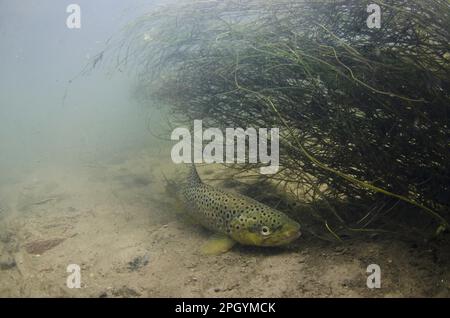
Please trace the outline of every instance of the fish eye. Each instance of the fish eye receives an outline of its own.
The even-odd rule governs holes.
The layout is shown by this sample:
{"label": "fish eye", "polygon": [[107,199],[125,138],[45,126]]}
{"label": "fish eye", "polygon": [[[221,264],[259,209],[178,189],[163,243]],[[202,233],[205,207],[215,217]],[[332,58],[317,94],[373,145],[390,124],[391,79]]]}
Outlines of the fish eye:
{"label": "fish eye", "polygon": [[265,226],[262,226],[261,230],[261,234],[264,235],[268,235],[270,234],[270,230],[269,227]]}

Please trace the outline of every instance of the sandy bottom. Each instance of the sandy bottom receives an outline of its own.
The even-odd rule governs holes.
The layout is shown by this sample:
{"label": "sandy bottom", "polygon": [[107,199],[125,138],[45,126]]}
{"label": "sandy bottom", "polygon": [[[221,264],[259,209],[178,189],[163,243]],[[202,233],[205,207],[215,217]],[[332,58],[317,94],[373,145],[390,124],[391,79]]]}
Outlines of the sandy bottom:
{"label": "sandy bottom", "polygon": [[[0,192],[0,296],[47,297],[293,297],[448,297],[450,293],[450,275],[448,257],[443,251],[406,242],[381,240],[350,241],[343,244],[324,242],[305,235],[287,248],[255,248],[238,246],[228,253],[217,256],[203,256],[198,247],[209,238],[210,233],[188,220],[174,208],[173,200],[165,191],[161,170],[169,177],[185,171],[166,163],[143,151],[125,158],[112,159],[108,164],[88,164],[80,168],[56,167],[36,170],[20,182],[2,186]],[[381,289],[369,289],[366,285],[368,264],[377,263],[381,268]],[[78,264],[81,269],[81,288],[69,289],[66,284],[68,264]]]}

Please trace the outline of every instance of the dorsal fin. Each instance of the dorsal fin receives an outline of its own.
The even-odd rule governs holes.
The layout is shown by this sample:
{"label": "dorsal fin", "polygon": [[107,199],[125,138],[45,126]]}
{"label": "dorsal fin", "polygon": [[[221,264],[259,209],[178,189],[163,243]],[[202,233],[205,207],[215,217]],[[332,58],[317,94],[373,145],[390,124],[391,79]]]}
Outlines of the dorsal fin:
{"label": "dorsal fin", "polygon": [[188,177],[188,183],[192,186],[202,184],[202,182],[198,174],[196,167],[194,163],[192,163],[191,168],[191,170]]}

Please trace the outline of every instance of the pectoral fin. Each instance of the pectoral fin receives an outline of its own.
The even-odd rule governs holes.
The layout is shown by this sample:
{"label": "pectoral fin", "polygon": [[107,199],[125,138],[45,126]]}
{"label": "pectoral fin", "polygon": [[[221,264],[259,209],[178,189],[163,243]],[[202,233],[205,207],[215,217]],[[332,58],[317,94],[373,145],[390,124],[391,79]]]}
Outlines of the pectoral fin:
{"label": "pectoral fin", "polygon": [[218,255],[226,252],[232,248],[236,242],[234,240],[223,234],[214,234],[201,248],[202,253],[206,254],[207,255]]}

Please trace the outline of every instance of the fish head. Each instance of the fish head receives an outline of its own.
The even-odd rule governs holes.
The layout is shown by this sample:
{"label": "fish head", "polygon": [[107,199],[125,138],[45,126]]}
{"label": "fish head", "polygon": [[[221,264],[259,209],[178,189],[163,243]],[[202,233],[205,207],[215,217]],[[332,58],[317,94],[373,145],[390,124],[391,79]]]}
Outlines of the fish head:
{"label": "fish head", "polygon": [[250,208],[249,210],[242,213],[230,222],[230,229],[229,233],[232,238],[238,242],[245,245],[266,246],[276,246],[288,244],[296,239],[301,235],[300,228],[300,224],[293,220],[283,213],[265,206],[264,208]]}

